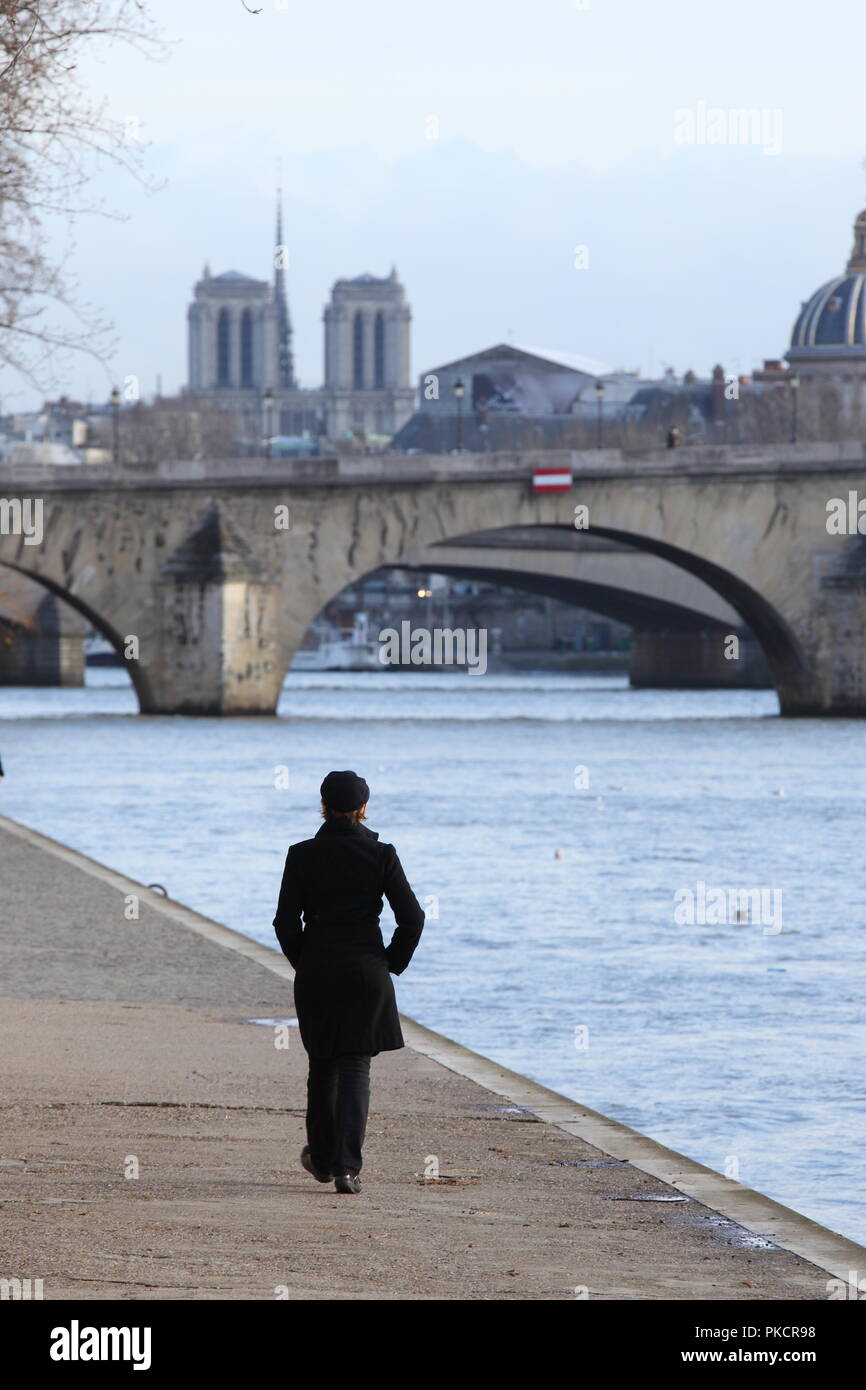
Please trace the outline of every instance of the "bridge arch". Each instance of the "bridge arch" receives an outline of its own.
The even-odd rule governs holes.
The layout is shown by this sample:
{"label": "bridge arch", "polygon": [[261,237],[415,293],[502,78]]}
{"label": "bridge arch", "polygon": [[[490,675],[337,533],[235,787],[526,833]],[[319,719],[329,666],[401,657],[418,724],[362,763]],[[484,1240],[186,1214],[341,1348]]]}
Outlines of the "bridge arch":
{"label": "bridge arch", "polygon": [[[594,537],[609,540],[639,553],[653,555],[702,581],[739,615],[742,625],[751,632],[764,654],[774,686],[781,700],[784,692],[809,680],[809,663],[795,633],[774,604],[736,574],[694,552],[631,529],[592,524],[579,532],[561,523],[542,521],[534,523],[533,530]],[[634,626],[636,616],[649,627],[659,630],[696,625],[696,616],[684,607],[652,599],[638,592],[615,591],[603,584],[581,583],[581,606]],[[558,591],[555,582],[500,569],[449,565],[445,555],[441,567],[434,563],[436,548],[460,545],[461,541],[495,538],[496,534],[514,529],[506,525],[475,532],[460,531],[441,539],[425,550],[428,570],[467,577],[487,575],[491,581],[513,588],[565,597],[565,590]],[[346,587],[377,568],[415,568],[402,556],[356,574],[332,592],[322,609]],[[721,618],[705,617],[702,623],[721,634],[731,631],[731,624]]]}
{"label": "bridge arch", "polygon": [[11,561],[0,559],[0,569],[8,569],[20,574],[77,611],[97,631],[108,641],[121,659],[122,665],[127,670],[141,709],[145,706],[143,697],[148,693],[148,682],[137,661],[126,659],[124,636],[119,633],[106,618],[89,604],[50,576]]}
{"label": "bridge arch", "polygon": [[586,545],[586,532],[565,532],[565,528],[539,525],[533,527],[504,528],[437,543],[384,568],[417,570],[476,580],[564,601],[635,629],[654,631],[677,630],[727,632],[742,625],[742,618],[725,601],[683,570],[647,552],[618,543]]}
{"label": "bridge arch", "polygon": [[736,610],[759,643],[765,655],[777,692],[781,693],[785,688],[802,683],[809,675],[808,663],[801,645],[789,624],[768,599],[731,571],[700,556],[650,536],[638,535],[611,527],[591,526],[588,533],[624,543],[669,561],[700,579]]}

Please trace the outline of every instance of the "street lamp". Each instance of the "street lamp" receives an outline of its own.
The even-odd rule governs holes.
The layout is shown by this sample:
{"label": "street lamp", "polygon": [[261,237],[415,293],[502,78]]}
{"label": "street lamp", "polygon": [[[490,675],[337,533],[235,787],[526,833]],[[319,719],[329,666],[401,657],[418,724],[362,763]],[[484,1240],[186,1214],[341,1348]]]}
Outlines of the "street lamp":
{"label": "street lamp", "polygon": [[119,461],[119,409],[121,397],[119,389],[115,385],[110,394],[110,400],[112,411],[112,458],[113,466],[117,468]]}
{"label": "street lamp", "polygon": [[602,448],[602,408],[605,389],[605,385],[601,380],[597,380],[595,384],[595,389],[597,404],[597,447]]}
{"label": "street lamp", "polygon": [[271,435],[274,434],[274,394],[269,385],[262,398],[264,401],[264,431],[267,453],[266,457],[271,458]]}
{"label": "street lamp", "polygon": [[798,442],[798,395],[800,384],[800,378],[795,370],[789,376],[788,381],[791,393],[791,443],[794,444]]}
{"label": "street lamp", "polygon": [[418,599],[427,599],[426,608],[428,629],[432,628],[432,588],[419,588],[417,592]]}
{"label": "street lamp", "polygon": [[463,428],[462,403],[465,391],[465,384],[459,377],[454,384],[454,394],[456,399],[457,407],[456,446],[458,454],[463,451]]}

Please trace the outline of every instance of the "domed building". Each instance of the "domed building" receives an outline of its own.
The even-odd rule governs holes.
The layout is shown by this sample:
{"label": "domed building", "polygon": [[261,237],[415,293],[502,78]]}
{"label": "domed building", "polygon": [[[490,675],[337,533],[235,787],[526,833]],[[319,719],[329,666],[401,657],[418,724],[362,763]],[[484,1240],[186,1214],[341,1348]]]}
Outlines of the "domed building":
{"label": "domed building", "polygon": [[803,389],[826,408],[833,402],[852,424],[859,417],[866,417],[866,214],[866,209],[858,214],[854,224],[854,245],[844,273],[823,284],[802,306],[793,329],[790,346],[786,355],[791,368],[800,379]]}

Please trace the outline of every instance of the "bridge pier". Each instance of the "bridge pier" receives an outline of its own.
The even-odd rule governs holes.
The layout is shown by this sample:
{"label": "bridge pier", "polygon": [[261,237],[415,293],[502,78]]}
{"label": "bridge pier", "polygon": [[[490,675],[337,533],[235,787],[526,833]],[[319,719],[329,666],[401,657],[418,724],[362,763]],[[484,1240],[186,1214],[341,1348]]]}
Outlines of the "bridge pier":
{"label": "bridge pier", "polygon": [[286,667],[278,638],[281,628],[281,587],[267,577],[263,567],[215,504],[158,572],[152,635],[139,653],[136,678],[142,712],[199,715],[273,715],[276,709]]}
{"label": "bridge pier", "polygon": [[735,660],[725,656],[725,634],[719,630],[634,630],[629,673],[631,686],[635,688],[663,688],[667,689],[772,688],[773,682],[759,643],[748,634],[738,633],[739,652]]}
{"label": "bridge pier", "polygon": [[813,566],[818,572],[819,601],[816,611],[797,616],[794,631],[798,634],[803,665],[793,669],[790,662],[782,661],[774,673],[782,714],[787,716],[861,718],[866,716],[866,537],[857,536],[848,542],[841,555],[829,559],[825,554],[817,556]]}
{"label": "bridge pier", "polygon": [[46,594],[41,600],[31,621],[24,622],[0,615],[0,685],[33,686],[82,686],[84,682],[84,647],[85,624],[72,610],[60,603],[54,595]]}

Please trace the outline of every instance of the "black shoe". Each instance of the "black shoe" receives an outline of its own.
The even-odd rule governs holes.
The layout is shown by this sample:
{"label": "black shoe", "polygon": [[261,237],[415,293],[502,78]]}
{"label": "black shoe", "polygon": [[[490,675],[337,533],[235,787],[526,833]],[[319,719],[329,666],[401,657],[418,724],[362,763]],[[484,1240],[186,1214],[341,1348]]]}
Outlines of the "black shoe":
{"label": "black shoe", "polygon": [[332,1174],[319,1171],[312,1163],[310,1145],[305,1145],[301,1152],[301,1162],[303,1167],[320,1183],[327,1183],[331,1181]]}
{"label": "black shoe", "polygon": [[349,1173],[344,1175],[335,1175],[335,1185],[337,1193],[348,1194],[358,1194],[361,1190],[361,1184],[360,1177],[354,1174]]}

